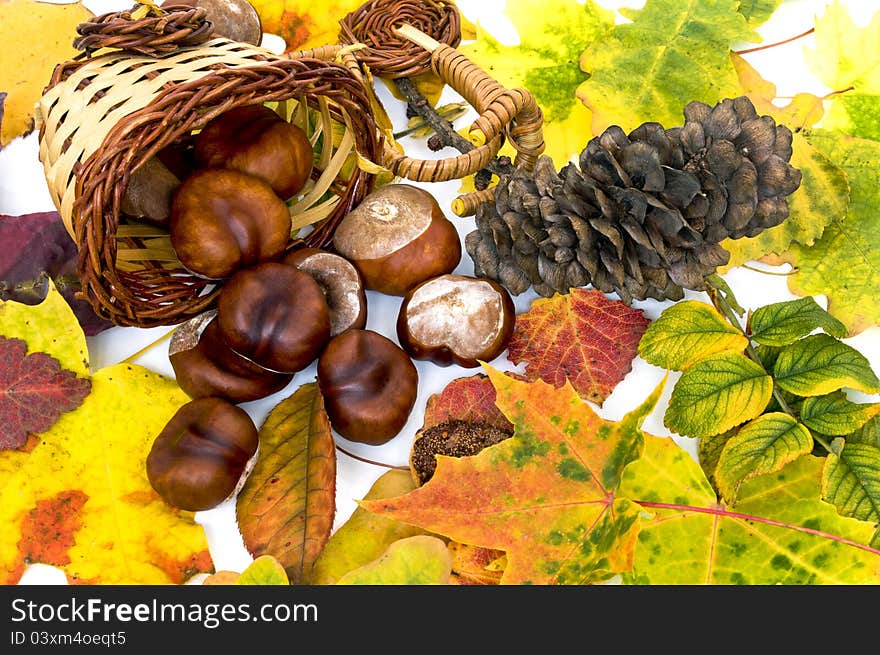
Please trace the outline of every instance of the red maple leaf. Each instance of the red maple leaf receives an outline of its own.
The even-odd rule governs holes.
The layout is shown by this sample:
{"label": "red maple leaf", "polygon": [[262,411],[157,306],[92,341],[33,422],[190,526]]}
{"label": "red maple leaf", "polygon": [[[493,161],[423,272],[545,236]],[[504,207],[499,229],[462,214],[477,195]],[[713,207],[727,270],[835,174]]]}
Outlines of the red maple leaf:
{"label": "red maple leaf", "polygon": [[77,377],[75,373],[61,368],[58,360],[44,353],[38,352],[27,354],[27,346],[23,340],[0,336],[0,450],[17,448],[25,444],[30,433],[39,433],[48,430],[63,413],[78,408],[91,389],[90,380]]}
{"label": "red maple leaf", "polygon": [[638,344],[649,323],[643,312],[616,300],[610,300],[598,290],[577,288],[566,294],[557,294],[550,298],[536,300],[529,310],[517,316],[515,330],[508,347],[508,359],[515,364],[526,361],[525,377],[531,381],[539,379],[559,389],[568,380],[581,397],[601,404],[614,388],[629,372],[637,352]]}

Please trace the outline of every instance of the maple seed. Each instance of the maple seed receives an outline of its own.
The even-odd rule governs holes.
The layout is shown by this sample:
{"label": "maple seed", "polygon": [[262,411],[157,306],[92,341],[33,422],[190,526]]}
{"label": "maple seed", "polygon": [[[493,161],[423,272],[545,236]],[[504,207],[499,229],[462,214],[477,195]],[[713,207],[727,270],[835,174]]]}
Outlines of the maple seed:
{"label": "maple seed", "polygon": [[433,475],[437,465],[435,455],[439,454],[455,457],[459,457],[475,455],[487,447],[500,442],[512,436],[512,431],[505,431],[486,423],[456,420],[450,420],[419,431],[416,435],[410,455],[410,470],[417,485],[424,485]]}

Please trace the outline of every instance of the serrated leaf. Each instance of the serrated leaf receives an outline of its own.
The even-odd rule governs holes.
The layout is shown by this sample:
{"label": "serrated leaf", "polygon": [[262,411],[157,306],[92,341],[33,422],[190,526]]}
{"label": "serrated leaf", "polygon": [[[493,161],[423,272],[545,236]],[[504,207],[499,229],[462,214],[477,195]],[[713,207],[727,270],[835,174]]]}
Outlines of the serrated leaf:
{"label": "serrated leaf", "polygon": [[[174,381],[139,366],[120,364],[99,370],[90,377],[91,390],[78,408],[66,413],[39,437],[31,437],[24,450],[0,452],[0,569],[0,580],[7,584],[17,583],[28,563],[44,563],[62,568],[70,582],[101,584],[181,584],[195,573],[211,571],[212,564],[203,529],[194,522],[192,513],[170,508],[154,491],[147,480],[145,461],[153,440],[180,406],[189,400]],[[8,339],[23,339],[30,350],[43,352],[82,376],[89,376],[85,338],[69,307],[51,284],[45,300],[34,307],[10,301],[0,303],[0,333]]]}
{"label": "serrated leaf", "polygon": [[818,396],[830,393],[845,387],[869,393],[880,392],[880,381],[874,373],[868,360],[856,349],[826,334],[822,333],[808,336],[782,349],[779,354],[773,367],[774,379],[781,388],[800,396]]}
{"label": "serrated leaf", "polygon": [[653,515],[643,522],[636,547],[632,573],[624,574],[624,582],[634,584],[880,584],[880,550],[867,546],[874,532],[873,524],[839,516],[834,507],[819,498],[822,459],[805,454],[775,474],[755,477],[741,485],[736,505],[729,508],[719,503],[697,463],[672,440],[646,436],[644,454],[625,469],[621,490]]}
{"label": "serrated leaf", "polygon": [[345,585],[432,585],[449,584],[452,559],[444,541],[436,537],[425,535],[418,535],[399,540],[391,544],[377,560],[344,575],[336,584]]}
{"label": "serrated leaf", "polygon": [[867,421],[863,426],[847,436],[847,443],[859,443],[869,445],[880,448],[880,414]]}
{"label": "serrated leaf", "polygon": [[732,430],[716,435],[711,435],[698,439],[697,452],[697,460],[700,466],[713,489],[717,489],[717,485],[715,481],[715,471],[722,451],[728,440],[735,434],[736,430]]}
{"label": "serrated leaf", "polygon": [[[344,575],[379,558],[385,549],[398,540],[426,533],[422,529],[372,513],[358,506],[347,521],[334,532],[318,557],[308,579],[308,584],[323,585],[336,584]],[[409,471],[389,470],[375,481],[363,500],[374,500],[398,497],[416,488],[412,475]]]}
{"label": "serrated leaf", "polygon": [[528,311],[517,315],[514,333],[508,344],[508,358],[513,364],[527,363],[523,374],[530,380],[540,379],[558,388],[569,381],[581,397],[602,403],[630,370],[638,348],[638,343],[649,323],[642,310],[632,308],[617,300],[610,300],[602,293],[594,289],[575,288],[568,293],[535,300]]}
{"label": "serrated leaf", "polygon": [[804,56],[811,69],[820,80],[832,90],[839,91],[852,87],[864,94],[880,94],[880,14],[875,14],[867,26],[860,29],[852,19],[845,4],[835,1],[828,4],[823,12],[815,21],[814,30],[815,48],[804,48]]}
{"label": "serrated leaf", "polygon": [[439,456],[436,474],[426,484],[398,499],[361,503],[367,510],[417,525],[461,543],[505,551],[508,560],[500,583],[579,584],[603,580],[628,569],[639,518],[630,502],[616,498],[615,490],[623,467],[639,455],[642,434],[638,427],[659,399],[660,388],[618,424],[601,419],[569,384],[559,390],[545,383],[516,380],[484,365],[497,391],[497,404],[516,428],[513,436],[472,456],[461,458]]}
{"label": "serrated leaf", "polygon": [[825,435],[842,436],[849,435],[863,427],[871,418],[880,414],[880,403],[854,403],[848,400],[843,392],[837,391],[826,395],[806,398],[800,408],[800,419],[809,428]]}
{"label": "serrated leaf", "polygon": [[725,499],[732,500],[736,497],[737,491],[743,482],[754,477],[779,471],[787,464],[802,455],[811,452],[813,445],[813,439],[808,429],[790,415],[778,412],[764,414],[744,425],[727,441],[720,455],[714,474],[717,487]]}
{"label": "serrated leaf", "polygon": [[833,337],[845,337],[846,327],[817,304],[811,296],[794,300],[769,304],[756,309],[751,315],[748,322],[751,338],[761,344],[769,346],[786,346],[820,328]]}
{"label": "serrated leaf", "polygon": [[872,325],[880,324],[880,305],[876,291],[876,278],[880,265],[880,224],[875,220],[880,184],[880,170],[875,163],[880,159],[880,143],[866,139],[858,139],[823,130],[816,130],[806,134],[809,141],[847,174],[850,191],[847,215],[828,224],[821,238],[808,248],[794,243],[787,252],[770,260],[774,263],[788,262],[796,268],[796,272],[787,277],[789,288],[797,295],[805,296],[823,294],[828,298],[828,311],[846,325],[850,335],[857,334]]}
{"label": "serrated leaf", "polygon": [[70,305],[87,336],[92,336],[112,327],[112,323],[98,317],[88,302],[75,296],[81,289],[81,283],[76,267],[77,247],[64,226],[57,211],[16,216],[0,215],[0,300],[10,300],[31,305],[41,303],[48,291],[48,281],[51,277],[56,288]]}
{"label": "serrated leaf", "polygon": [[575,91],[587,77],[578,67],[578,57],[584,49],[613,26],[613,13],[590,0],[583,4],[570,0],[507,0],[504,11],[519,34],[519,43],[507,46],[494,38],[478,24],[475,42],[460,45],[458,49],[506,88],[527,88],[543,111],[542,132],[546,146],[545,154],[552,158],[557,169],[563,166],[584,147],[591,135],[589,111],[576,99]]}
{"label": "serrated leaf", "polygon": [[649,363],[671,370],[681,371],[698,361],[712,355],[728,352],[743,352],[748,345],[748,341],[742,333],[728,322],[711,306],[695,300],[686,300],[671,305],[663,311],[659,317],[650,324],[639,342],[638,354]]}
{"label": "serrated leaf", "polygon": [[512,431],[512,425],[495,404],[496,393],[491,381],[485,374],[477,374],[472,376],[455,379],[448,383],[440,393],[433,394],[427,399],[422,428],[427,428],[449,420],[459,420],[486,423],[505,431]]}
{"label": "serrated leaf", "polygon": [[739,89],[736,73],[729,59],[732,44],[740,42],[757,42],[761,39],[749,26],[744,16],[737,11],[740,3],[736,0],[712,0],[684,3],[673,0],[648,0],[641,10],[623,8],[619,12],[633,22],[617,25],[606,35],[593,42],[580,56],[579,65],[591,77],[578,87],[577,96],[592,112],[592,133],[597,134],[612,124],[620,125],[626,133],[644,122],[655,121],[668,128],[683,124],[683,107],[690,101],[702,101],[712,105],[726,97],[737,97]]}
{"label": "serrated leaf", "polygon": [[335,489],[336,467],[335,446],[322,397],[315,382],[301,385],[294,394],[278,403],[269,413],[259,430],[259,456],[236,501],[236,518],[247,550],[254,556],[272,555],[283,565],[292,584],[300,584],[307,578],[314,563],[329,538],[335,511]]}
{"label": "serrated leaf", "polygon": [[266,554],[255,559],[241,574],[237,581],[238,585],[286,585],[290,583],[284,568],[278,560]]}
{"label": "serrated leaf", "polygon": [[673,389],[663,423],[671,430],[683,436],[701,437],[719,434],[760,415],[767,406],[772,396],[773,380],[762,367],[741,354],[726,353],[701,360],[682,373]]}
{"label": "serrated leaf", "polygon": [[880,449],[869,445],[848,443],[843,445],[838,453],[828,453],[822,473],[822,498],[835,506],[841,515],[877,524],[880,520]]}

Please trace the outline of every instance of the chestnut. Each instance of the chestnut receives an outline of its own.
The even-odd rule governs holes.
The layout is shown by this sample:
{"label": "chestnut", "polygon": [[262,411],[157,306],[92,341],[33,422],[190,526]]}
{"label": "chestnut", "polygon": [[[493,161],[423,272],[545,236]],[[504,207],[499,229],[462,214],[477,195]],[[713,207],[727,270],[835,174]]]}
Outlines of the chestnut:
{"label": "chestnut", "polygon": [[455,364],[468,368],[477,367],[481,361],[489,362],[504,351],[513,333],[515,322],[515,307],[507,290],[493,280],[454,274],[446,274],[429,279],[408,292],[401,303],[396,324],[399,343],[412,358],[431,361],[441,366]]}
{"label": "chestnut", "polygon": [[208,168],[196,171],[186,178],[177,189],[172,200],[170,223],[170,238],[179,260],[190,271],[200,276],[213,279],[226,278],[238,269],[274,259],[282,254],[290,239],[291,221],[289,210],[267,184],[258,178],[233,170]]}
{"label": "chestnut", "polygon": [[329,309],[323,293],[317,282],[308,274],[294,267],[276,262],[268,262],[239,271],[226,282],[218,295],[217,306],[217,320],[223,339],[234,351],[261,366],[275,371],[292,373],[303,369],[315,360],[330,338],[330,324]]}
{"label": "chestnut", "polygon": [[246,0],[165,0],[160,6],[164,8],[175,5],[181,5],[191,7],[204,8],[208,19],[212,23],[215,35],[225,37],[231,40],[258,45],[262,42],[262,25],[259,15],[253,6]]}
{"label": "chestnut", "polygon": [[213,508],[234,493],[258,447],[258,432],[251,418],[243,409],[221,398],[209,397],[193,400],[179,408],[154,441],[146,460],[147,477],[154,490],[171,506],[188,511],[199,511]]}
{"label": "chestnut", "polygon": [[313,166],[313,151],[310,141],[302,129],[287,122],[272,110],[263,105],[246,105],[231,109],[209,121],[195,139],[194,154],[197,167],[220,167],[234,169],[263,179],[282,200],[288,200],[304,187],[310,177]]}
{"label": "chestnut", "polygon": [[275,372],[261,367],[233,351],[223,339],[216,318],[216,311],[210,311],[187,322],[176,329],[169,346],[169,359],[178,384],[183,391],[193,399],[210,396],[218,396],[235,403],[247,402],[265,397],[283,389],[292,379],[293,374]]}
{"label": "chestnut", "polygon": [[165,227],[168,223],[171,212],[171,203],[173,195],[180,184],[180,179],[156,156],[146,160],[138,169],[132,172],[120,208],[121,213],[130,218]]}
{"label": "chestnut", "polygon": [[336,432],[348,440],[373,445],[383,444],[398,434],[407,421],[414,406],[418,388],[418,374],[413,362],[397,344],[375,331],[363,329],[350,329],[330,340],[318,360],[317,379],[331,425]]}
{"label": "chestnut", "polygon": [[350,328],[365,328],[367,316],[367,302],[362,277],[353,264],[340,255],[318,248],[303,247],[292,251],[281,260],[284,264],[291,265],[309,274],[314,278],[325,294],[330,314],[330,336],[332,337]]}
{"label": "chestnut", "polygon": [[459,235],[454,224],[446,218],[434,197],[427,191],[409,184],[395,183],[382,186],[368,194],[358,205],[341,220],[334,233],[333,249],[353,263],[362,273],[366,288],[392,295],[403,295],[418,283],[435,276],[452,272],[460,261],[462,252]]}

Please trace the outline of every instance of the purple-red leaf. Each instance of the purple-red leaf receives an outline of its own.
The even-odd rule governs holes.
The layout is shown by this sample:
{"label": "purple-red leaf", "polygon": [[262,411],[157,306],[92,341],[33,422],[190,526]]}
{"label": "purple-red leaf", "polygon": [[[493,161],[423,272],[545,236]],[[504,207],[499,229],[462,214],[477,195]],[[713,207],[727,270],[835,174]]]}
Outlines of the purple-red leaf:
{"label": "purple-red leaf", "polygon": [[28,354],[26,343],[22,340],[0,336],[0,450],[18,448],[26,442],[28,434],[44,432],[52,426],[63,413],[77,408],[92,389],[90,381],[76,376],[72,371],[62,369],[56,359],[44,353],[37,352]]}
{"label": "purple-red leaf", "polygon": [[92,337],[113,325],[98,317],[87,302],[74,296],[82,288],[76,267],[77,250],[76,245],[67,232],[57,211],[14,216],[0,216],[0,300],[11,300],[30,305],[36,305],[44,299],[48,290],[48,277],[52,279],[56,287],[71,307],[85,334]]}

